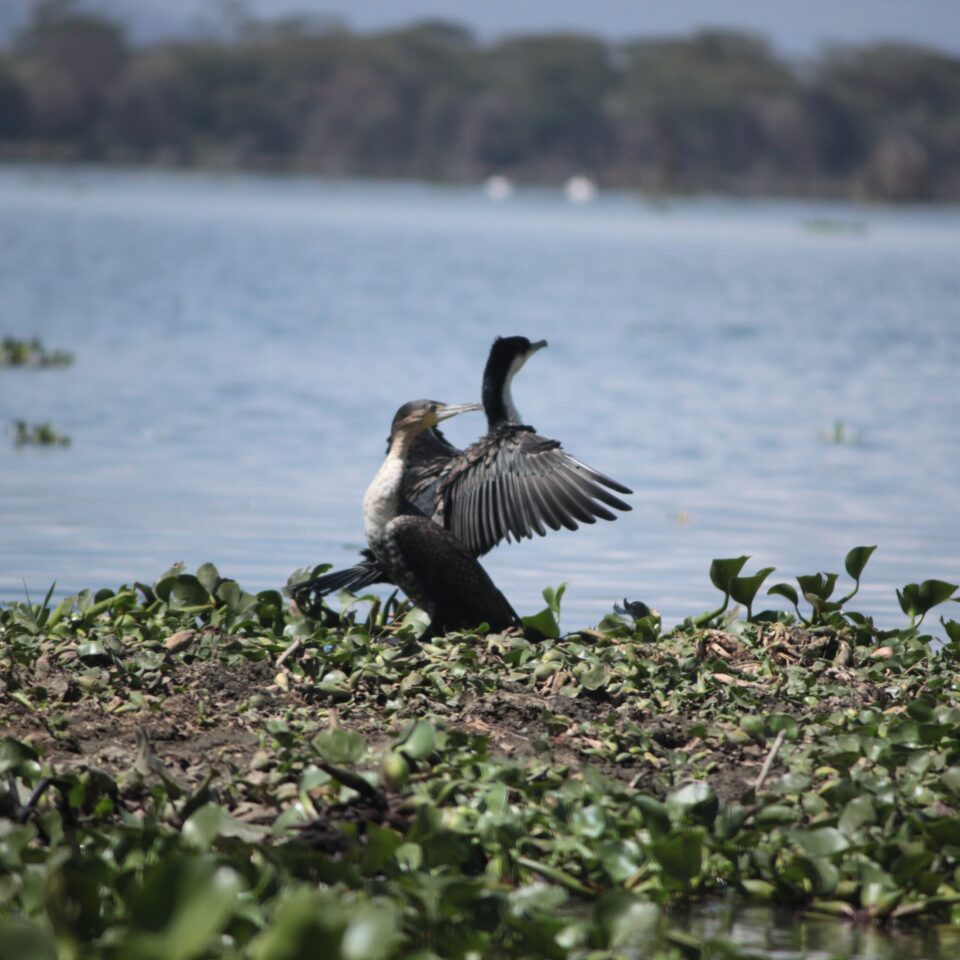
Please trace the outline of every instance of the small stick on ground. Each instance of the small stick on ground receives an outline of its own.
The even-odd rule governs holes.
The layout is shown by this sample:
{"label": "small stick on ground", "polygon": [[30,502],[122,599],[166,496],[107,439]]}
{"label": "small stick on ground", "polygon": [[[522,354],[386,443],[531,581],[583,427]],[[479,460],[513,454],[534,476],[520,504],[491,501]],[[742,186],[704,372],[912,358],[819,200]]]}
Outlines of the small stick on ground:
{"label": "small stick on ground", "polygon": [[293,641],[279,657],[276,664],[277,668],[282,667],[284,663],[301,649],[302,645],[302,640],[298,638]]}
{"label": "small stick on ground", "polygon": [[781,729],[778,733],[764,762],[753,788],[755,793],[759,792],[764,782],[768,775],[785,737],[785,730]]}

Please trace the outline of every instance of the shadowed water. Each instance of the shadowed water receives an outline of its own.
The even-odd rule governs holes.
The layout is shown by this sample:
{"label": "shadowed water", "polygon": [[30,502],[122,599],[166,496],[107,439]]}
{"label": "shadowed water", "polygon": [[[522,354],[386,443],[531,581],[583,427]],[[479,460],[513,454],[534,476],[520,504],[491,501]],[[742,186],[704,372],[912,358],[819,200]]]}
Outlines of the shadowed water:
{"label": "shadowed water", "polygon": [[[0,448],[0,599],[42,594],[54,579],[60,593],[154,578],[173,562],[213,562],[248,588],[279,587],[294,568],[323,561],[348,565],[363,542],[359,501],[382,456],[390,419],[400,402],[423,395],[456,403],[479,398],[481,369],[492,337],[518,333],[551,341],[518,376],[514,397],[525,418],[572,453],[634,488],[633,512],[612,523],[498,549],[484,563],[522,614],[539,608],[542,586],[568,581],[563,627],[593,624],[624,595],[658,607],[668,624],[716,604],[706,572],[713,557],[751,554],[747,570],[777,566],[772,582],[821,569],[839,571],[850,546],[878,543],[857,606],[891,626],[903,623],[894,590],[910,580],[960,578],[960,213],[954,209],[874,209],[836,204],[694,200],[651,205],[631,195],[602,195],[594,204],[575,206],[549,190],[519,190],[508,203],[490,203],[478,189],[235,176],[16,168],[0,169],[0,331],[75,352],[75,365],[65,370],[0,370],[2,422],[50,420],[73,438],[69,449],[14,449],[11,432]],[[452,421],[447,434],[463,445],[482,432],[480,414]]]}

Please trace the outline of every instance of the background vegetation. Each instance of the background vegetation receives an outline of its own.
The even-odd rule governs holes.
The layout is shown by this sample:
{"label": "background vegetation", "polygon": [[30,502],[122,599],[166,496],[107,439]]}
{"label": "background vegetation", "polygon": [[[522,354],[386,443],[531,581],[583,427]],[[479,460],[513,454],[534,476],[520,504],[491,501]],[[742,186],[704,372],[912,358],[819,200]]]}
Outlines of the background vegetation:
{"label": "background vegetation", "polygon": [[562,34],[514,37],[483,45],[457,24],[429,22],[397,30],[359,35],[329,21],[301,18],[258,23],[238,16],[217,35],[133,46],[119,24],[83,11],[70,0],[40,0],[30,23],[0,54],[0,157],[291,169],[329,174],[471,180],[499,171],[530,181],[554,182],[576,173],[589,173],[605,184],[649,190],[849,195],[898,200],[960,199],[960,59],[931,49],[892,44],[827,50],[803,66],[782,61],[760,37],[717,30],[680,38],[609,43],[587,36]]}

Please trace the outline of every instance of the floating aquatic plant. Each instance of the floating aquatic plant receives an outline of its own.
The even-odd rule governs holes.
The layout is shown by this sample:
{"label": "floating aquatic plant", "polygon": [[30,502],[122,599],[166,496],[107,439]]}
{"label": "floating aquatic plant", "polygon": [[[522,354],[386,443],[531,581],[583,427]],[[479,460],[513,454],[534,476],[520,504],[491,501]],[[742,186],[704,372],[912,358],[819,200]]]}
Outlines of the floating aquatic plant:
{"label": "floating aquatic plant", "polygon": [[0,367],[12,367],[16,366],[39,367],[64,366],[70,365],[73,361],[73,355],[67,351],[59,350],[47,350],[39,339],[34,338],[26,340],[9,337],[4,337],[0,342]]}
{"label": "floating aquatic plant", "polygon": [[46,422],[35,424],[30,424],[25,421],[17,420],[14,424],[14,444],[19,447],[28,445],[37,446],[70,446],[70,437],[60,431],[50,423]]}

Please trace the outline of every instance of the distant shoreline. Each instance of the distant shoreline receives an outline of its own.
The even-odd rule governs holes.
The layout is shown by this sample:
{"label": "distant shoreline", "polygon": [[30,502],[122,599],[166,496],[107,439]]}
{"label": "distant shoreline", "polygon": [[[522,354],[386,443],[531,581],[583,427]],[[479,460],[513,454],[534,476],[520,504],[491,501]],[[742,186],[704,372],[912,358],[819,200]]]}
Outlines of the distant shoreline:
{"label": "distant shoreline", "polygon": [[[451,178],[404,175],[354,173],[310,168],[276,162],[230,164],[220,159],[209,162],[180,163],[136,158],[86,158],[71,150],[9,149],[10,144],[0,144],[0,168],[76,169],[236,175],[245,174],[296,178],[301,177],[362,183],[422,183],[434,186],[483,187],[484,178]],[[767,188],[734,181],[724,184],[708,184],[665,190],[650,182],[607,182],[600,180],[596,184],[601,191],[639,194],[653,201],[705,197],[721,197],[746,200],[827,201],[879,206],[953,207],[960,203],[960,196],[952,197],[893,200],[877,197],[835,181]],[[562,189],[565,181],[561,179],[518,179],[511,182],[518,189]]]}
{"label": "distant shoreline", "polygon": [[432,21],[380,32],[358,33],[312,20],[238,21],[219,34],[138,45],[129,41],[123,24],[67,3],[38,5],[32,22],[0,55],[0,158],[156,165],[467,183],[498,175],[519,183],[558,184],[584,176],[599,186],[638,190],[662,196],[702,193],[923,202],[960,200],[960,158],[955,119],[960,113],[960,57],[917,45],[891,43],[830,49],[800,66],[782,57],[760,36],[729,30],[703,30],[686,35],[616,43],[579,33],[545,33],[483,42],[457,23]]}

